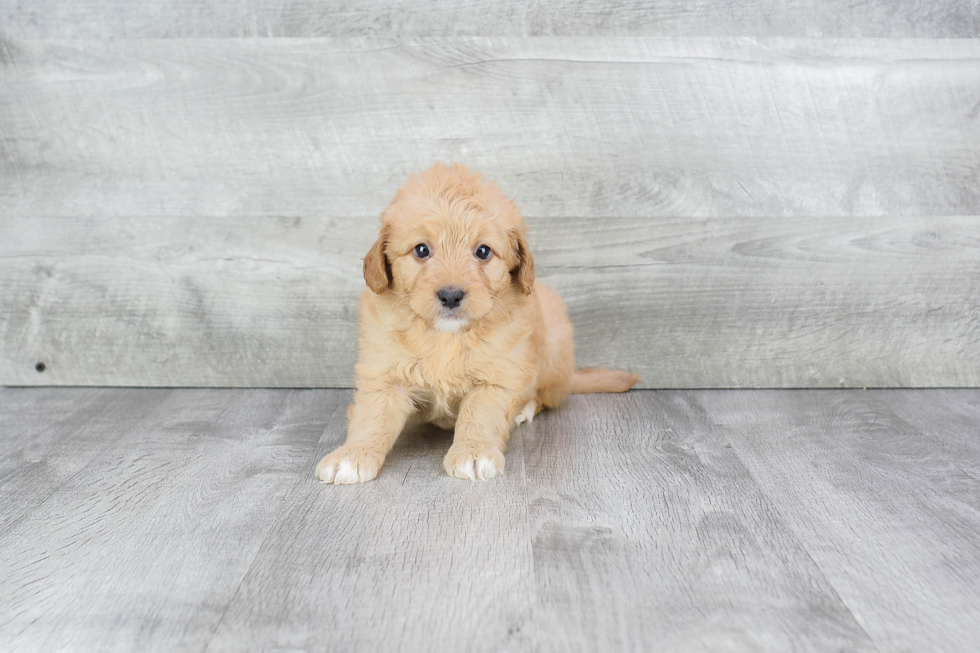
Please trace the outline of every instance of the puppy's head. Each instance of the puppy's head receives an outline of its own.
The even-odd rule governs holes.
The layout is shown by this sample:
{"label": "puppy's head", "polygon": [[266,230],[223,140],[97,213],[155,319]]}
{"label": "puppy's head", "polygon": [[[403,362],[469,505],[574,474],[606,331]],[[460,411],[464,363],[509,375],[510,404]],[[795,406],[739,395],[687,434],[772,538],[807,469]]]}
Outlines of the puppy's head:
{"label": "puppy's head", "polygon": [[526,242],[527,229],[519,210],[495,185],[461,165],[437,165],[411,178],[383,213],[380,235],[364,259],[364,278],[374,293],[394,292],[405,298],[411,311],[434,329],[445,332],[455,332],[469,328],[492,315],[495,308],[504,308],[518,293],[531,294],[534,282],[534,264]]}

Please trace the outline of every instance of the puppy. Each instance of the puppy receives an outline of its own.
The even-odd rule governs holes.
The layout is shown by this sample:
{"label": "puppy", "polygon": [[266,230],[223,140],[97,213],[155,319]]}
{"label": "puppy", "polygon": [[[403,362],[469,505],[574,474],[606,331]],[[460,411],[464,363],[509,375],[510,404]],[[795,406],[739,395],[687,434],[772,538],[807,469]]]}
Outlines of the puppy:
{"label": "puppy", "polygon": [[560,296],[554,290],[535,281],[534,261],[527,244],[527,229],[519,209],[495,185],[461,165],[437,165],[409,179],[382,215],[380,235],[364,259],[363,272],[367,287],[360,300],[359,349],[354,400],[348,411],[347,442],[322,459],[316,467],[316,478],[325,483],[350,484],[373,480],[407,421],[419,418],[445,429],[455,429],[454,440],[444,460],[444,469],[453,477],[472,480],[490,479],[504,470],[504,447],[513,427],[531,419],[544,408],[556,407],[572,392],[623,392],[639,380],[637,374],[603,369],[574,370],[573,329]]}

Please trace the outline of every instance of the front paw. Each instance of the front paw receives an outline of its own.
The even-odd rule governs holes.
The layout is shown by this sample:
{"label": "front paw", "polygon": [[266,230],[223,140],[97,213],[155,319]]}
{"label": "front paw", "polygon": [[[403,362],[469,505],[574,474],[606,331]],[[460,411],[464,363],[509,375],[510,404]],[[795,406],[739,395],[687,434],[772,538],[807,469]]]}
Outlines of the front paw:
{"label": "front paw", "polygon": [[321,459],[316,467],[316,476],[318,480],[325,483],[344,484],[351,484],[367,482],[376,478],[385,458],[366,448],[345,445],[338,448]]}
{"label": "front paw", "polygon": [[494,448],[460,444],[454,444],[450,448],[444,460],[444,468],[450,476],[466,480],[488,480],[503,472],[505,460],[501,450]]}

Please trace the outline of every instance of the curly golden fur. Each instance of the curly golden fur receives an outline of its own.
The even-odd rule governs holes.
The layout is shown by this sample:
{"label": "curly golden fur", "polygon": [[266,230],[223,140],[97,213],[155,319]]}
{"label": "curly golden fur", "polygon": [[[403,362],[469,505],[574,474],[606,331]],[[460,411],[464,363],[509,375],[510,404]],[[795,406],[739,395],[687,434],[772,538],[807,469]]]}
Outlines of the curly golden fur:
{"label": "curly golden fur", "polygon": [[504,470],[504,448],[513,426],[532,419],[543,407],[556,408],[570,392],[620,392],[629,389],[639,378],[627,372],[596,369],[575,371],[573,329],[559,294],[535,280],[534,261],[527,243],[527,229],[519,209],[492,183],[461,165],[437,165],[409,179],[383,213],[379,237],[364,259],[364,277],[368,287],[360,299],[359,348],[354,401],[348,412],[349,424],[346,443],[319,461],[315,473],[322,482],[344,484],[373,480],[407,421],[414,418],[455,430],[454,441],[443,462],[448,475],[478,481],[491,478]]}

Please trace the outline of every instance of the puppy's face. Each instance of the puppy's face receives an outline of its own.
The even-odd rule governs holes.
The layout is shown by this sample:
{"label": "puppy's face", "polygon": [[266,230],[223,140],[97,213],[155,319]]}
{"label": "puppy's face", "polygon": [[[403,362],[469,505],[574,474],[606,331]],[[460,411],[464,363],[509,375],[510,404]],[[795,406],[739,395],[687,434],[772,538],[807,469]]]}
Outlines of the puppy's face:
{"label": "puppy's face", "polygon": [[376,293],[395,292],[407,299],[409,309],[430,327],[443,332],[455,332],[468,329],[488,317],[495,307],[504,307],[516,290],[529,295],[534,283],[533,261],[526,244],[526,227],[518,210],[494,185],[461,166],[448,167],[439,164],[408,181],[383,214],[381,235],[364,260],[364,275],[369,287]]}

